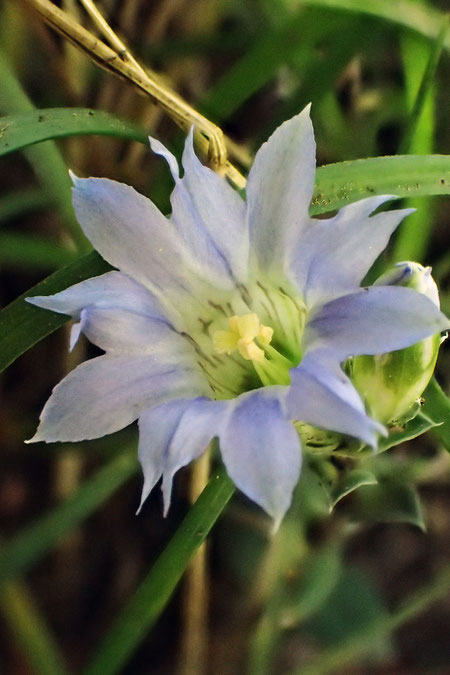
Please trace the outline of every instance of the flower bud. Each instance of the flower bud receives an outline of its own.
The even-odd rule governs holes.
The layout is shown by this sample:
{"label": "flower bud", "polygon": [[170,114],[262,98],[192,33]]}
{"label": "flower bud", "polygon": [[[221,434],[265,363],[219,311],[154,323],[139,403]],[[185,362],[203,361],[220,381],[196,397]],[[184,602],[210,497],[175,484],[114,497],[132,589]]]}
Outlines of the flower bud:
{"label": "flower bud", "polygon": [[[351,375],[353,383],[366,403],[369,413],[376,419],[385,424],[399,421],[406,416],[426,387],[433,373],[441,340],[440,334],[435,334],[405,349],[373,356],[366,355],[355,357],[351,367]],[[425,267],[415,262],[400,262],[377,279],[374,285],[398,285],[411,288],[427,296],[439,307],[439,298],[437,286],[431,275],[431,267]]]}

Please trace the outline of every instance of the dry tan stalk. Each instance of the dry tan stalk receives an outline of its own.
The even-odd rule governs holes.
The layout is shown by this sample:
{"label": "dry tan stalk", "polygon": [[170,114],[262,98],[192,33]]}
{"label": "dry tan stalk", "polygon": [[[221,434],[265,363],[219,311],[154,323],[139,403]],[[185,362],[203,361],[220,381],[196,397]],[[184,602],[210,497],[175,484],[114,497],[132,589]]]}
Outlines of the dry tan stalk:
{"label": "dry tan stalk", "polygon": [[245,187],[245,179],[240,173],[227,159],[227,154],[222,130],[199,113],[178,95],[163,84],[152,79],[141,66],[135,67],[134,58],[125,49],[128,59],[123,61],[123,51],[118,53],[75,21],[70,15],[57,7],[49,0],[25,0],[48,24],[87,54],[101,67],[128,81],[166,110],[167,114],[186,132],[194,124],[196,132],[196,141],[201,151],[209,157],[212,167],[221,174],[226,176],[239,188]]}

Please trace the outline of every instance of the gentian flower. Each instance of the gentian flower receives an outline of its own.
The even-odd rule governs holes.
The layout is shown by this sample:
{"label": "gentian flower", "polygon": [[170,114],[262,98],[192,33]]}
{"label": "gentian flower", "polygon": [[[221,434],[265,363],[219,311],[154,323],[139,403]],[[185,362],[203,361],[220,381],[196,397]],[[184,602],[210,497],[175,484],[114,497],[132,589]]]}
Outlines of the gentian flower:
{"label": "gentian flower", "polygon": [[172,215],[167,219],[150,200],[123,184],[104,179],[74,177],[73,200],[77,218],[95,249],[118,270],[81,282],[53,296],[29,298],[37,306],[72,316],[77,322],[72,330],[72,345],[81,331],[106,353],[81,364],[57,385],[42,412],[40,426],[32,441],[81,441],[112,433],[139,419],[139,456],[144,475],[143,502],[161,477],[165,511],[169,508],[173,475],[201,454],[212,438],[217,437],[225,467],[237,487],[272,516],[277,527],[288,507],[301,469],[301,448],[295,420],[356,437],[373,446],[385,428],[367,415],[360,397],[340,366],[350,355],[383,353],[405,347],[448,327],[448,321],[425,295],[396,285],[360,288],[361,280],[384,247],[394,229],[411,210],[399,210],[370,215],[391,196],[374,197],[346,206],[328,220],[311,220],[308,211],[314,185],[315,143],[308,109],[279,127],[258,152],[249,174],[245,201],[224,179],[200,163],[194,152],[192,131],[187,139],[182,159],[184,173],[181,178],[176,158],[157,140],[151,139],[152,150],[166,159],[175,184],[171,197]]}

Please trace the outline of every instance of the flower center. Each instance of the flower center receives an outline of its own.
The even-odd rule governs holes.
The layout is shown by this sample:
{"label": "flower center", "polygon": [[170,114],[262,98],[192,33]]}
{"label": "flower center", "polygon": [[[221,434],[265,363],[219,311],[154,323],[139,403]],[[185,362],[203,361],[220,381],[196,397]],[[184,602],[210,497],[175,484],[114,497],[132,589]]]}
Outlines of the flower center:
{"label": "flower center", "polygon": [[237,351],[243,359],[251,362],[263,385],[284,384],[290,384],[289,369],[295,365],[270,345],[274,333],[273,328],[262,324],[256,312],[239,316],[235,315],[228,319],[229,330],[216,330],[212,336],[213,343],[216,353],[230,355]]}

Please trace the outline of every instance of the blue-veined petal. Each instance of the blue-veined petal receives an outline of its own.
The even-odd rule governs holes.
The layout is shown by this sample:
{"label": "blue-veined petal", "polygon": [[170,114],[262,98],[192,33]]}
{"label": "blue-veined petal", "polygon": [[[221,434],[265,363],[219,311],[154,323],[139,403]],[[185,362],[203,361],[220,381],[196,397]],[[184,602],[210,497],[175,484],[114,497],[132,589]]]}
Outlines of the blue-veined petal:
{"label": "blue-veined petal", "polygon": [[384,433],[384,428],[379,424],[366,415],[362,400],[349,379],[343,372],[333,356],[325,352],[317,353],[305,355],[299,367],[290,370],[291,384],[286,400],[286,404],[289,416],[296,420],[305,422],[317,427],[350,435],[359,438],[369,445],[376,446],[377,442],[377,433]]}
{"label": "blue-veined petal", "polygon": [[226,425],[220,436],[220,447],[223,459],[229,475],[240,490],[264,509],[274,520],[274,525],[276,530],[290,504],[293,490],[299,478],[301,463],[300,440],[292,424],[286,417],[281,400],[284,393],[285,387],[266,387],[240,396],[229,403],[233,405]]}
{"label": "blue-veined petal", "polygon": [[393,196],[385,195],[362,200],[342,208],[333,218],[321,220],[312,220],[310,226],[303,233],[300,240],[291,252],[290,268],[298,287],[309,307],[319,300],[323,302],[338,296],[349,289],[357,287],[378,256],[386,246],[392,233],[404,218],[415,209],[407,209],[385,212],[370,217],[373,211]]}
{"label": "blue-veined petal", "polygon": [[42,308],[71,316],[75,319],[79,319],[81,310],[87,307],[94,306],[98,308],[128,310],[136,313],[159,318],[164,318],[164,311],[159,300],[143,286],[125,274],[116,271],[112,271],[100,276],[85,280],[66,289],[56,294],[47,296],[36,296],[27,298],[27,302]]}
{"label": "blue-veined petal", "polygon": [[143,412],[139,418],[139,441],[138,454],[144,477],[144,482],[140,505],[138,511],[139,512],[150,493],[163,474],[171,441],[181,417],[192,401],[179,399],[152,408]]}
{"label": "blue-veined petal", "polygon": [[305,351],[309,349],[325,348],[333,351],[338,359],[342,361],[351,355],[368,354],[380,354],[410,346],[431,335],[449,328],[449,321],[428,297],[409,288],[390,286],[376,286],[343,296],[326,304],[317,311],[307,324],[304,336]]}
{"label": "blue-veined petal", "polygon": [[150,317],[119,309],[107,309],[92,307],[82,310],[80,318],[81,329],[91,342],[107,352],[122,352],[132,354],[153,354],[164,360],[183,355],[192,362],[195,356],[192,345],[174,330],[168,322],[162,319]]}
{"label": "blue-veined petal", "polygon": [[239,195],[227,182],[201,163],[195,154],[193,143],[193,128],[186,141],[183,157],[184,177],[180,178],[176,158],[159,142],[150,138],[152,149],[166,159],[175,182],[175,187],[171,196],[172,220],[194,259],[197,272],[221,288],[231,288],[234,284],[234,280],[245,282],[248,275],[248,231],[245,219],[245,203]]}
{"label": "blue-veined petal", "polygon": [[315,171],[315,144],[308,106],[297,116],[281,125],[259,150],[249,174],[246,189],[250,238],[259,266],[263,269],[269,271],[274,268],[277,272],[285,267],[287,252],[294,246],[310,221],[308,212],[313,190]]}
{"label": "blue-veined petal", "polygon": [[139,444],[139,457],[144,471],[144,487],[141,502],[141,506],[160,477],[163,476],[162,488],[164,503],[164,514],[167,513],[170,503],[173,477],[178,470],[200,456],[204,451],[213,437],[218,436],[226,421],[229,404],[225,401],[218,402],[203,398],[188,401],[182,400],[169,402],[146,411],[139,418],[140,439]]}
{"label": "blue-veined petal", "polygon": [[82,179],[72,176],[74,184],[73,201],[77,218],[84,232],[95,248],[108,262],[140,283],[156,292],[159,297],[169,298],[174,303],[186,302],[196,285],[196,279],[186,263],[183,248],[183,244],[174,227],[152,202],[129,186],[107,179]]}
{"label": "blue-veined petal", "polygon": [[223,257],[229,266],[234,277],[238,281],[246,282],[248,274],[249,235],[246,220],[246,208],[245,203],[237,192],[228,184],[226,180],[201,163],[195,154],[193,142],[193,127],[186,140],[182,161],[184,172],[183,182],[191,198],[197,217],[210,237],[218,251]]}
{"label": "blue-veined petal", "polygon": [[195,262],[195,267],[198,274],[207,279],[218,288],[230,289],[236,284],[233,279],[230,265],[224,255],[218,249],[207,230],[198,213],[194,202],[186,186],[185,181],[180,178],[178,164],[173,154],[168,151],[162,143],[150,137],[150,143],[153,151],[166,159],[175,182],[175,186],[171,194],[171,199],[172,212],[171,219]]}
{"label": "blue-veined petal", "polygon": [[54,389],[41,414],[40,425],[32,441],[76,441],[92,439],[120,430],[138,418],[141,413],[150,407],[175,398],[197,397],[209,393],[209,388],[201,372],[193,366],[189,368],[176,362],[163,363],[160,359],[152,356],[140,356],[126,355],[114,356],[106,355],[84,362],[68,374]]}

